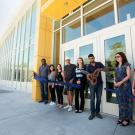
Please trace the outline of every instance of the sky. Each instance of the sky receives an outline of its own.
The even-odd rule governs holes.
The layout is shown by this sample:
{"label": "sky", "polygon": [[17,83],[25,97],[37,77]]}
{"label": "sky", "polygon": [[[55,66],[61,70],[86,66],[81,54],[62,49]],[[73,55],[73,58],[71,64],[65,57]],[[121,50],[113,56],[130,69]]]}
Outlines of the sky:
{"label": "sky", "polygon": [[2,36],[4,34],[8,28],[9,24],[11,24],[18,13],[23,6],[26,1],[27,0],[0,0],[0,40]]}

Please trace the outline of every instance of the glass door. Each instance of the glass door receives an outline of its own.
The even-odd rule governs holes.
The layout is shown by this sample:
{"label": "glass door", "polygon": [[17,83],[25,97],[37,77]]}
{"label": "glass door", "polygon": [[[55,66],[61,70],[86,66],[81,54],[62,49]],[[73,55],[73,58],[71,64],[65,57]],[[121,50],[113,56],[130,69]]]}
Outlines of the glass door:
{"label": "glass door", "polygon": [[[135,50],[135,37],[134,39],[135,31],[135,22],[134,24],[131,28],[131,32],[132,36],[131,35],[132,39],[132,50]],[[134,108],[133,111],[133,120],[135,120],[135,103],[134,101],[133,108]],[[133,60],[134,66],[133,68],[135,69],[135,53],[133,53],[133,58],[134,62]]]}
{"label": "glass door", "polygon": [[[84,61],[84,62],[86,65],[89,64],[88,55],[90,54],[94,54],[97,59],[97,51],[96,42],[96,38],[89,38],[85,37],[84,39],[80,39],[80,41],[77,45],[77,58],[80,57],[82,57]],[[88,84],[86,84],[85,93],[85,108],[90,108],[90,91],[88,87]]]}
{"label": "glass door", "polygon": [[75,61],[76,57],[75,50],[75,46],[68,44],[66,45],[62,45],[62,55],[61,59],[60,57],[63,68],[65,64],[65,60],[67,57],[70,58],[72,64],[76,64]]}
{"label": "glass door", "polygon": [[[115,54],[118,52],[122,52],[126,53],[128,60],[132,65],[133,67],[131,43],[130,29],[127,27],[126,29],[124,28],[119,31],[118,31],[116,27],[116,29],[112,28],[107,32],[103,33],[101,36],[101,44],[100,51],[101,49],[101,54],[100,58],[101,62],[103,62],[106,67],[109,67],[113,69],[112,71],[109,71],[105,73],[103,73],[104,88],[111,89],[113,90],[114,88],[114,76],[115,58]],[[103,112],[106,113],[114,115],[118,115],[118,107],[117,103],[116,94],[111,92],[109,92],[105,90],[103,90],[102,109]]]}
{"label": "glass door", "polygon": [[[65,64],[65,58],[67,57],[71,59],[71,63],[76,64],[77,64],[77,59],[78,57],[82,57],[84,59],[84,63],[87,64],[89,64],[88,57],[88,56],[90,53],[94,54],[97,59],[97,53],[98,55],[97,51],[96,42],[96,38],[90,37],[83,37],[79,39],[68,43],[62,45],[62,56],[61,58],[63,67]],[[90,90],[88,89],[88,85],[86,85],[85,94],[85,108],[90,108]]]}

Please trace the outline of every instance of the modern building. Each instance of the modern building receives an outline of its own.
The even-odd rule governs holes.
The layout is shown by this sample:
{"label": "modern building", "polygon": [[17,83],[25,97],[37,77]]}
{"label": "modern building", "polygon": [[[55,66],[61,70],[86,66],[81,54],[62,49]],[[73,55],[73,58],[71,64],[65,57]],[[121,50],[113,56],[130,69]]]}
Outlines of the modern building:
{"label": "modern building", "polygon": [[[89,53],[93,53],[96,57],[96,61],[100,61],[107,66],[114,67],[115,53],[121,51],[125,52],[131,65],[133,71],[135,64],[135,53],[132,51],[135,50],[135,0],[35,0],[37,1],[32,0],[30,4],[23,8],[22,13],[18,15],[18,17],[13,24],[0,41],[0,75],[1,83],[9,86],[15,88],[26,91],[27,90],[31,91],[33,100],[39,100],[40,98],[39,83],[36,81],[31,79],[32,71],[33,70],[37,72],[42,58],[46,58],[48,64],[52,63],[56,65],[60,63],[64,66],[65,57],[70,57],[72,62],[72,63],[76,63],[76,59],[80,56],[84,58],[86,65],[88,61],[87,57]],[[113,115],[118,115],[118,108],[116,102],[116,94],[103,90],[102,103],[102,112]],[[113,88],[113,83],[114,71],[110,72],[102,73],[104,82],[104,88]],[[89,108],[90,94],[86,87],[85,95],[86,99],[86,108]],[[135,112],[134,115],[134,120],[135,118]]]}

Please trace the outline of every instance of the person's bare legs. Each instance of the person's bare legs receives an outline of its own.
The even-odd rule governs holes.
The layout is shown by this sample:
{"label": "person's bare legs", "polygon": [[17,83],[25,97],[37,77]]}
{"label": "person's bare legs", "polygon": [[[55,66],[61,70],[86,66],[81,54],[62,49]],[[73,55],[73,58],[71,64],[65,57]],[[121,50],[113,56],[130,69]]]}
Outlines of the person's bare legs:
{"label": "person's bare legs", "polygon": [[69,103],[71,104],[68,104],[72,106],[73,102],[73,92],[71,91],[69,91]]}

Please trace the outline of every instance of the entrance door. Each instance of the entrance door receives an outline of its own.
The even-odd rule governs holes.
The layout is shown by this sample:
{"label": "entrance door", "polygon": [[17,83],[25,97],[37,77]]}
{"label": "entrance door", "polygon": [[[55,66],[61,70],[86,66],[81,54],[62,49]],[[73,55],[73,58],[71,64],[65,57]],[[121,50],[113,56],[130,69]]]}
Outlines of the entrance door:
{"label": "entrance door", "polygon": [[[91,53],[95,55],[96,59],[97,57],[97,51],[96,42],[96,38],[88,37],[85,37],[81,38],[77,40],[67,43],[62,45],[62,59],[61,57],[63,65],[65,64],[64,61],[65,63],[65,58],[68,57],[71,59],[71,63],[77,64],[75,63],[77,63],[77,59],[78,57],[82,57],[84,59],[84,63],[87,64],[89,63],[88,59],[88,55]],[[88,86],[86,86],[85,93],[85,108],[90,108],[90,90],[88,90]]]}
{"label": "entrance door", "polygon": [[[131,45],[131,41],[130,28],[126,27],[121,28],[121,30],[119,26],[119,32],[117,27],[113,28],[112,28],[101,35],[100,34],[101,40],[101,46],[100,48],[101,52],[100,61],[104,63],[106,67],[115,67],[115,54],[118,52],[125,52],[129,62],[133,65]],[[118,115],[118,107],[116,98],[116,94],[111,92],[106,92],[108,91],[103,90],[102,103],[102,112],[114,115]],[[113,89],[114,83],[114,71],[110,71],[110,72],[103,73],[104,87],[105,88]]]}

